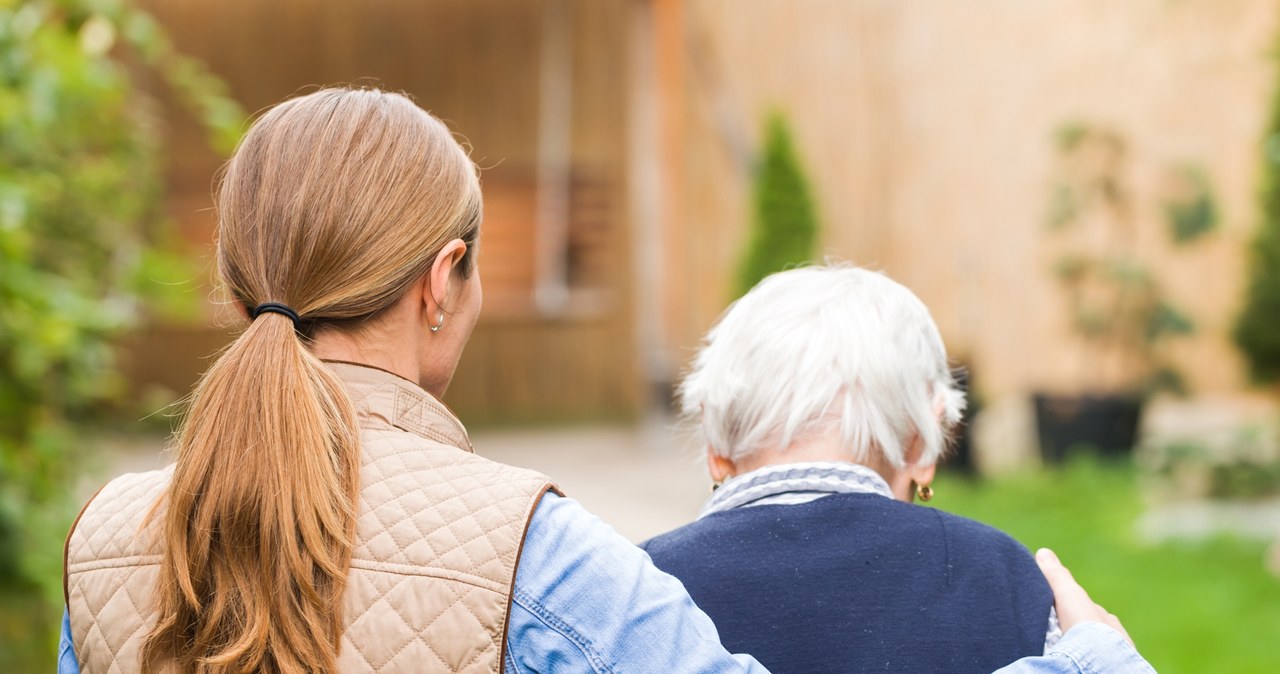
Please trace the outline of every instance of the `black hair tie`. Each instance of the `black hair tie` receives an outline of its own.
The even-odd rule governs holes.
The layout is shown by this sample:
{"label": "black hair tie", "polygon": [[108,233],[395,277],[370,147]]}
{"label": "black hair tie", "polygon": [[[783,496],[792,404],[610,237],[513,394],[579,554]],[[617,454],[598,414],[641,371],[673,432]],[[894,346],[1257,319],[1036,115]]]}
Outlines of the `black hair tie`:
{"label": "black hair tie", "polygon": [[250,312],[251,321],[264,313],[276,313],[290,318],[294,325],[295,330],[300,330],[301,319],[296,311],[284,304],[271,302],[256,305]]}

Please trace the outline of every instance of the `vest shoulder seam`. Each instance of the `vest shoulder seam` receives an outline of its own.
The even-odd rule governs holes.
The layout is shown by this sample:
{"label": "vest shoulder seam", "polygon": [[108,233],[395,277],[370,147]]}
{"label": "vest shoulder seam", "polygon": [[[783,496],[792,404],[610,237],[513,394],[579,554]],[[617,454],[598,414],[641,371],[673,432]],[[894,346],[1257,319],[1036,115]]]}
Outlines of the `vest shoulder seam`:
{"label": "vest shoulder seam", "polygon": [[383,562],[378,562],[362,559],[354,559],[351,564],[351,569],[393,575],[435,578],[462,583],[484,590],[497,593],[503,593],[507,590],[505,583],[499,583],[474,575],[439,567]]}
{"label": "vest shoulder seam", "polygon": [[98,558],[73,562],[68,565],[68,574],[80,573],[110,568],[157,566],[161,564],[161,554],[149,554],[147,555],[132,555],[116,557]]}

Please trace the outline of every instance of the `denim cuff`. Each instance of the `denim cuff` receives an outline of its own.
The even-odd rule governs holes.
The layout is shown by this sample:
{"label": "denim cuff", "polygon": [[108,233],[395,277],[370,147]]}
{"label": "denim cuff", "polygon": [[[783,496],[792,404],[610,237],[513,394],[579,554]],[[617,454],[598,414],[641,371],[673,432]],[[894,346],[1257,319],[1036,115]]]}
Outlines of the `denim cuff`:
{"label": "denim cuff", "polygon": [[1077,624],[1068,631],[1058,643],[1046,652],[1046,656],[1056,656],[1065,657],[1072,661],[1081,674],[1156,674],[1154,670],[1119,632],[1101,623],[1088,621]]}

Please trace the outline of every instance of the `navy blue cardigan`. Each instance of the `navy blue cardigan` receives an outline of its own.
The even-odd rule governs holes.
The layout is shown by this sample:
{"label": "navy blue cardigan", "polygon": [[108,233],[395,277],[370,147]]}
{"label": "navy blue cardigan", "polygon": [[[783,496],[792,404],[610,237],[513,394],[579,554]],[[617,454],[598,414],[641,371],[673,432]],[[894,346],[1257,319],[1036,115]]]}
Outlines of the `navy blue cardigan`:
{"label": "navy blue cardigan", "polygon": [[659,568],[681,579],[696,603],[713,618],[728,651],[750,653],[773,672],[886,672],[986,674],[1021,657],[1042,654],[1053,595],[1028,550],[1002,532],[965,518],[871,494],[836,494],[801,505],[761,505],[713,514],[641,545]]}

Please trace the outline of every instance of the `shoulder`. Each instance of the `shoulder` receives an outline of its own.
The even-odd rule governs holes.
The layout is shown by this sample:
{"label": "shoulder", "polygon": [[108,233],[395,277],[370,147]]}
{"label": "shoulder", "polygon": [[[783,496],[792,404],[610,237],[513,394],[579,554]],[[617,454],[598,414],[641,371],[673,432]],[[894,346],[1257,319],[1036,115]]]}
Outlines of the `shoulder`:
{"label": "shoulder", "polygon": [[97,526],[111,522],[122,524],[139,519],[157,503],[172,479],[173,465],[163,469],[139,473],[132,473],[121,475],[111,480],[86,502],[72,529],[72,535],[83,525]]}
{"label": "shoulder", "polygon": [[968,587],[983,595],[994,596],[1009,594],[1028,616],[1028,624],[1035,624],[1043,631],[1045,617],[1052,604],[1052,592],[1028,549],[1008,534],[993,527],[973,520],[922,506],[935,517],[943,531],[942,545],[945,557],[947,580],[954,587]]}
{"label": "shoulder", "polygon": [[889,499],[877,499],[866,504],[873,508],[895,528],[916,530],[920,534],[932,537],[944,537],[951,552],[961,552],[967,555],[1008,555],[1034,563],[1029,551],[1022,544],[1006,533],[990,525],[932,507]]}
{"label": "shoulder", "polygon": [[553,559],[563,558],[569,554],[589,554],[593,552],[612,552],[617,555],[639,554],[639,550],[599,518],[588,511],[577,501],[554,492],[548,492],[540,498],[530,519],[521,564],[529,560],[542,558]]}
{"label": "shoulder", "polygon": [[399,564],[414,567],[447,567],[460,573],[479,574],[496,582],[509,583],[519,550],[535,510],[543,494],[556,488],[548,477],[539,473],[495,462],[450,445],[406,433],[386,431],[370,445],[367,434],[362,449],[361,485],[353,557],[361,564]]}
{"label": "shoulder", "polygon": [[683,548],[693,541],[698,539],[707,527],[704,519],[692,522],[665,533],[660,534],[638,544],[640,548],[652,556],[656,554],[660,555],[669,552]]}
{"label": "shoulder", "polygon": [[1007,534],[989,525],[932,508],[864,494],[847,494],[826,497],[806,504],[744,508],[708,516],[644,542],[641,546],[660,567],[689,555],[704,556],[708,543],[721,542],[733,546],[766,535],[766,531],[785,526],[818,528],[829,531],[837,528],[854,529],[866,535],[886,534],[895,539],[907,538],[920,543],[932,541],[951,555],[967,558],[999,556],[1035,565],[1027,549]]}
{"label": "shoulder", "polygon": [[551,589],[556,597],[563,598],[598,587],[614,585],[626,576],[639,577],[650,564],[647,555],[606,523],[585,509],[575,500],[549,492],[541,498],[530,519],[517,571],[517,592],[534,601]]}
{"label": "shoulder", "polygon": [[605,607],[599,599],[603,595],[617,598],[627,595],[621,588],[633,588],[648,559],[641,551],[573,499],[547,493],[539,501],[530,519],[518,561],[513,596],[514,603],[560,630],[590,632],[592,623],[601,619],[597,612]]}
{"label": "shoulder", "polygon": [[137,473],[130,473],[121,475],[109,481],[89,503],[91,505],[107,498],[117,498],[126,496],[137,497],[160,492],[168,485],[173,476],[174,466],[170,465],[161,469]]}
{"label": "shoulder", "polygon": [[681,582],[655,568],[647,555],[573,500],[547,493],[533,514],[518,566],[507,638],[514,670],[606,672],[623,671],[688,672],[760,671],[749,658],[734,658],[724,651],[714,625],[694,604]]}
{"label": "shoulder", "polygon": [[171,466],[160,470],[122,475],[108,482],[84,506],[68,533],[64,550],[64,574],[77,564],[109,559],[138,558],[154,554],[152,537],[138,535],[154,509],[162,506],[161,499],[172,477],[173,470]]}
{"label": "shoulder", "polygon": [[1027,548],[1008,534],[994,527],[978,521],[932,508],[920,506],[910,506],[920,510],[931,513],[945,533],[951,545],[970,551],[1009,556],[1028,562],[1034,566],[1034,560]]}
{"label": "shoulder", "polygon": [[390,500],[400,500],[410,493],[419,493],[433,501],[441,494],[472,494],[478,499],[517,497],[531,499],[548,489],[556,489],[549,477],[536,471],[496,462],[455,445],[392,427],[361,426],[362,493],[366,501],[375,504]]}

